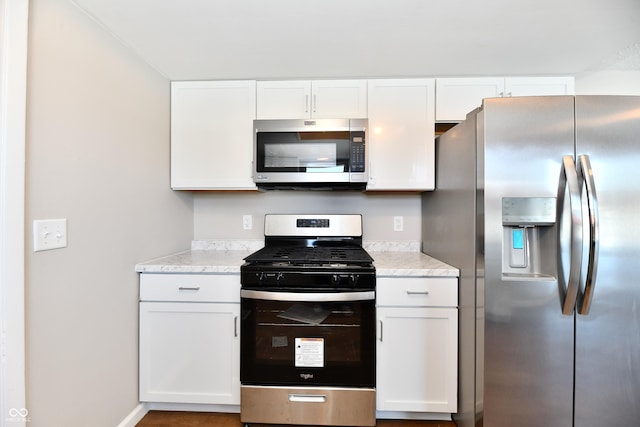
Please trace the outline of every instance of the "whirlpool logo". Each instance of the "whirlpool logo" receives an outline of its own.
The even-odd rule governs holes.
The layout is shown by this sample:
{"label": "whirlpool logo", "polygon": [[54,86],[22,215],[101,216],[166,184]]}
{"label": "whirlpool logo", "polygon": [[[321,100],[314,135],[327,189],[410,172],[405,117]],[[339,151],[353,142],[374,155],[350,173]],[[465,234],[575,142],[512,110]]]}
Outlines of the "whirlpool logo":
{"label": "whirlpool logo", "polygon": [[314,378],[314,374],[308,373],[302,373],[299,375],[301,379],[307,380],[312,379]]}

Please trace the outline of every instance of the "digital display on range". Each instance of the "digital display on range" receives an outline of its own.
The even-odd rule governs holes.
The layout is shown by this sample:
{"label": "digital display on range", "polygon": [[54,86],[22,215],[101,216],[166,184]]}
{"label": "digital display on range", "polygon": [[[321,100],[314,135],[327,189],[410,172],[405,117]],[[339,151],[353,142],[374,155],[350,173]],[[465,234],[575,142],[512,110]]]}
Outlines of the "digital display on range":
{"label": "digital display on range", "polygon": [[329,228],[329,219],[297,219],[296,224],[297,228]]}

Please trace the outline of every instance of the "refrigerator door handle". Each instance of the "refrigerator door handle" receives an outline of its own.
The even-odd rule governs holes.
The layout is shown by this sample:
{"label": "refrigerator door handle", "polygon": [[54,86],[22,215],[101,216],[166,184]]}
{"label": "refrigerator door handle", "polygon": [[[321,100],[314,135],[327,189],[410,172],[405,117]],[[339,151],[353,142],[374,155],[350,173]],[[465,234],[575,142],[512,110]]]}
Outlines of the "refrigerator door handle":
{"label": "refrigerator door handle", "polygon": [[[563,315],[573,315],[578,292],[582,263],[582,214],[581,191],[576,168],[573,156],[563,156],[557,196],[557,222],[559,225],[563,213],[565,189],[568,187],[569,195],[569,205],[571,217],[570,246],[570,258],[569,277],[565,286],[562,268],[561,251],[557,250],[558,276],[558,286],[561,297],[562,311]],[[558,247],[560,250],[561,242],[561,231],[558,224]]]}
{"label": "refrigerator door handle", "polygon": [[584,293],[578,295],[577,312],[582,315],[587,315],[590,309],[595,286],[598,263],[599,243],[599,221],[598,202],[593,173],[588,155],[580,155],[578,158],[579,161],[577,170],[579,178],[584,181],[586,193],[589,219],[589,228],[590,234],[588,263],[585,280]]}

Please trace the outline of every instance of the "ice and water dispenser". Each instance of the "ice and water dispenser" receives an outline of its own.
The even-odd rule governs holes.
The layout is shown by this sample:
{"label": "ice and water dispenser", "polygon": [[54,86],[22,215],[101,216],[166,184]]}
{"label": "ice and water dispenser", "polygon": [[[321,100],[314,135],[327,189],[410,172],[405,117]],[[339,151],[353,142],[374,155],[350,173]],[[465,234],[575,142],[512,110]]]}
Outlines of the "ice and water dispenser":
{"label": "ice and water dispenser", "polygon": [[555,277],[557,244],[556,221],[556,197],[504,197],[502,201],[503,249],[502,270],[503,278],[510,280],[551,280]]}

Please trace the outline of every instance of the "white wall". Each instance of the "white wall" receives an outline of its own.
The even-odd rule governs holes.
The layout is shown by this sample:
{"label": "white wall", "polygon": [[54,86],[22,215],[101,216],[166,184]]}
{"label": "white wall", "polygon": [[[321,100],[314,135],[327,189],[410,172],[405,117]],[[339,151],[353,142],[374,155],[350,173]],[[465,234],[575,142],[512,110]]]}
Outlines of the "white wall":
{"label": "white wall", "polygon": [[[340,213],[355,214],[363,214],[364,241],[420,241],[421,235],[421,193],[379,193],[308,191],[271,191],[262,193],[258,192],[236,193],[197,193],[194,198],[194,239],[225,239],[262,240],[264,236],[263,218],[266,213],[291,213],[295,214],[320,213],[336,214]],[[242,230],[242,217],[245,213],[252,215],[254,226],[252,230]],[[404,216],[404,232],[393,231],[393,216]]]}
{"label": "white wall", "polygon": [[600,70],[602,71],[585,72],[577,75],[575,85],[577,95],[631,95],[640,96],[640,71],[628,70]]}
{"label": "white wall", "polygon": [[[137,363],[138,345],[138,279],[133,267],[136,262],[188,248],[193,236],[193,201],[190,194],[172,192],[169,187],[169,82],[147,66],[66,0],[31,0],[30,16],[27,113],[26,238],[26,290],[27,406],[31,427],[115,426],[138,405]],[[68,218],[68,248],[33,253],[31,226],[33,219]]]}

